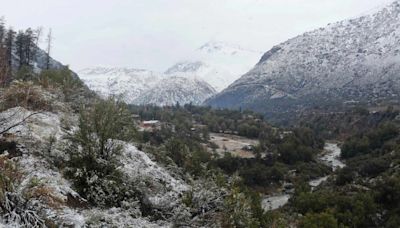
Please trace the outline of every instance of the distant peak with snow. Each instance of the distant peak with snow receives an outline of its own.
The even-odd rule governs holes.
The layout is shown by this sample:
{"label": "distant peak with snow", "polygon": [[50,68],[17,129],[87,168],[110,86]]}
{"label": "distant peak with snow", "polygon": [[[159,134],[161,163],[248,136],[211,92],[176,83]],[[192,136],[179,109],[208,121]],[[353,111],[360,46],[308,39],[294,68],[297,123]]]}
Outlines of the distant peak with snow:
{"label": "distant peak with snow", "polygon": [[197,48],[184,59],[167,70],[165,74],[172,75],[178,75],[188,77],[197,77],[204,80],[218,91],[221,91],[236,80],[242,75],[251,69],[254,65],[262,57],[262,52],[260,52],[244,48],[239,45],[231,44],[227,42],[215,41],[210,41]]}

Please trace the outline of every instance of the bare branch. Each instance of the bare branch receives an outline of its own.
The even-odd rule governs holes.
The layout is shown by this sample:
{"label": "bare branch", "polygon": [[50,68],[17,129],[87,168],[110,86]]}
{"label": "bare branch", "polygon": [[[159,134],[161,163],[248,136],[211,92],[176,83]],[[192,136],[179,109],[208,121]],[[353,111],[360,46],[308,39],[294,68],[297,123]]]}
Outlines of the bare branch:
{"label": "bare branch", "polygon": [[34,112],[36,113],[31,113],[31,114],[24,118],[19,122],[16,123],[5,129],[1,131],[0,130],[0,135],[1,135],[7,132],[16,127],[21,125],[27,121],[25,120],[27,120],[31,117],[35,115],[42,113],[40,112]]}

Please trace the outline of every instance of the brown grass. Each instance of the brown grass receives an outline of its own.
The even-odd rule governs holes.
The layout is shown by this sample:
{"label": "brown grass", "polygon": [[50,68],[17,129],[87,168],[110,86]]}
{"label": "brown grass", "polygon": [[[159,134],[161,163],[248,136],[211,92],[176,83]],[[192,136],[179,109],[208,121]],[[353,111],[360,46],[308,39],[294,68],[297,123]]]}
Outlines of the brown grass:
{"label": "brown grass", "polygon": [[15,107],[20,106],[30,110],[35,110],[33,111],[42,110],[51,110],[51,107],[49,103],[42,94],[44,94],[40,86],[35,85],[31,82],[16,81],[9,86],[11,87],[6,88],[1,97],[2,109],[4,110]]}
{"label": "brown grass", "polygon": [[60,209],[64,204],[65,206],[65,202],[62,198],[55,196],[53,188],[46,186],[36,186],[38,187],[31,188],[29,192],[28,193],[28,197],[31,198],[35,198],[41,200],[45,203],[50,207],[54,209]]}

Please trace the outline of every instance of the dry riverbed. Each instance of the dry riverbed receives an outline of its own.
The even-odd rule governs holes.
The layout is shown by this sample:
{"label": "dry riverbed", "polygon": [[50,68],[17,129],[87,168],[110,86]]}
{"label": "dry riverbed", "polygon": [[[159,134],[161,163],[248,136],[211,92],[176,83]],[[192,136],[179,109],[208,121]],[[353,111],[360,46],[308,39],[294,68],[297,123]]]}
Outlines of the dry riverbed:
{"label": "dry riverbed", "polygon": [[[318,160],[327,165],[331,167],[334,171],[345,166],[343,162],[339,160],[341,151],[337,143],[326,143],[324,148],[324,152]],[[263,209],[266,211],[274,210],[279,208],[287,204],[291,196],[290,194],[284,193],[277,194],[265,196],[262,202]],[[313,188],[317,187],[329,178],[329,176],[325,176],[311,181],[310,180],[309,185]]]}

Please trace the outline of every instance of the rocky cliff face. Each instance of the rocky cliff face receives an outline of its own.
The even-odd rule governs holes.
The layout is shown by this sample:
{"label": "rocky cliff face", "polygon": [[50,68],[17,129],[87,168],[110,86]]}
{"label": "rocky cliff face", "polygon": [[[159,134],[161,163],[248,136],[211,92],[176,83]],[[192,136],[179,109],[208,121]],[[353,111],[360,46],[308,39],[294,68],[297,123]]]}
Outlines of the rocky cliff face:
{"label": "rocky cliff face", "polygon": [[216,107],[248,108],[267,113],[274,113],[301,109],[318,105],[330,103],[362,102],[375,103],[384,100],[398,100],[400,95],[400,1],[396,1],[379,10],[355,19],[345,20],[304,34],[289,40],[274,47],[265,53],[257,65],[219,94],[205,102]]}

